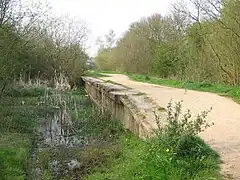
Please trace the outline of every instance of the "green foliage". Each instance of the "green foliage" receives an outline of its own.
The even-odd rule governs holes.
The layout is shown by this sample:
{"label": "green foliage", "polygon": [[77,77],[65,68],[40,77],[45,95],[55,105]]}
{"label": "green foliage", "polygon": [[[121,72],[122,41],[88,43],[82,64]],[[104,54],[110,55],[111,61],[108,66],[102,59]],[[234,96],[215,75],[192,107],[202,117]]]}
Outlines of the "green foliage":
{"label": "green foliage", "polygon": [[[221,179],[219,163],[220,163],[219,155],[213,150],[202,140],[196,134],[202,131],[198,128],[201,127],[207,128],[208,124],[204,120],[206,113],[203,118],[200,114],[196,120],[190,120],[191,117],[189,112],[180,116],[181,112],[181,104],[177,103],[174,107],[170,104],[168,110],[168,118],[169,124],[164,128],[159,127],[159,128],[156,132],[156,136],[144,141],[130,134],[123,134],[119,140],[120,155],[118,159],[113,158],[109,160],[108,168],[100,172],[95,172],[85,178],[88,179],[123,179],[167,179],[171,180],[191,179]],[[159,123],[159,120],[156,116],[156,119]]]}
{"label": "green foliage", "polygon": [[219,155],[208,146],[201,138],[192,136],[183,136],[178,142],[176,152],[176,157],[179,158],[187,158],[185,157],[192,158],[203,158],[210,157],[219,158]]}
{"label": "green foliage", "polygon": [[[192,4],[190,9],[185,5],[176,6],[173,12],[165,17],[159,14],[155,14],[149,17],[145,17],[131,24],[123,37],[118,40],[115,46],[103,51],[100,50],[97,59],[103,64],[98,68],[102,69],[155,76],[165,78],[187,81],[217,83],[235,85],[240,85],[240,68],[239,59],[240,55],[239,51],[240,33],[238,17],[240,18],[239,1],[235,0],[227,1],[205,1],[201,2],[201,8],[195,0],[185,4]],[[199,7],[199,15],[192,12],[198,12]]]}
{"label": "green foliage", "polygon": [[[66,19],[66,22],[48,17],[45,9],[47,5],[46,3],[42,6],[30,7],[26,7],[21,4],[21,1],[9,0],[2,0],[0,6],[0,16],[2,17],[0,21],[0,65],[0,97],[7,83],[10,84],[14,81],[12,80],[21,78],[24,81],[28,81],[33,78],[39,78],[43,80],[52,80],[56,74],[62,73],[69,79],[71,86],[75,85],[79,85],[80,79],[86,68],[86,61],[88,60],[88,56],[85,50],[84,45],[87,34],[86,28],[84,24],[80,24],[76,22],[71,22],[71,19]],[[22,7],[19,12],[15,12],[17,8],[13,7]],[[68,26],[69,30],[61,29]],[[75,29],[76,25],[79,29]]]}
{"label": "green foliage", "polygon": [[[219,169],[220,171],[219,165],[220,161],[218,155],[202,141],[198,137],[188,136],[180,140],[177,148],[173,152],[169,145],[169,141],[173,142],[172,141],[172,137],[165,135],[167,136],[157,137],[151,140],[147,147],[147,150],[143,159],[143,165],[145,169],[143,173],[142,177],[146,178],[157,179],[193,179],[220,178]],[[188,149],[182,149],[186,147]]]}
{"label": "green foliage", "polygon": [[160,128],[156,132],[157,136],[152,138],[148,143],[146,155],[143,159],[144,159],[144,164],[146,168],[145,177],[156,179],[195,179],[216,178],[220,178],[219,171],[219,155],[214,151],[202,140],[196,135],[206,129],[209,125],[205,120],[207,113],[208,112],[204,112],[195,119],[191,119],[191,114],[189,111],[185,114],[181,114],[181,103],[176,103],[174,107],[170,101],[168,108],[168,123],[166,127],[162,128],[158,117],[156,118]]}
{"label": "green foliage", "polygon": [[25,60],[19,58],[22,56],[21,47],[22,42],[19,35],[18,34],[14,32],[14,28],[12,25],[8,24],[5,25],[1,26],[0,27],[0,55],[1,53],[0,62],[1,65],[0,70],[0,82],[4,80],[6,77],[6,79],[13,78],[13,75],[15,71],[19,71],[21,69],[21,65],[25,63]]}
{"label": "green foliage", "polygon": [[[173,108],[172,102],[170,102],[167,107],[168,119],[167,117],[168,124],[164,131],[166,131],[164,133],[174,137],[175,136],[179,138],[181,138],[181,136],[195,136],[200,133],[204,131],[207,128],[211,126],[206,120],[206,118],[208,114],[210,111],[206,111],[202,112],[200,115],[197,115],[196,119],[193,120],[191,114],[190,110],[187,111],[187,113],[182,115],[182,107],[181,102],[176,103],[174,107]],[[161,124],[159,124],[159,129],[161,126]]]}
{"label": "green foliage", "polygon": [[95,59],[96,64],[98,68],[105,71],[114,70],[116,66],[115,63],[115,61],[113,59],[113,52],[114,54],[113,50],[103,49],[101,50],[99,50],[98,55]]}
{"label": "green foliage", "polygon": [[197,115],[196,119],[192,119],[191,111],[190,113],[189,109],[186,113],[182,114],[182,107],[181,102],[177,102],[174,106],[170,101],[167,108],[167,115],[168,113],[167,121],[167,125],[163,128],[161,125],[160,120],[157,115],[156,117],[159,129],[155,132],[158,134],[158,137],[164,137],[168,140],[164,142],[167,147],[168,145],[168,150],[178,157],[187,157],[198,158],[204,154],[207,155],[205,151],[206,150],[213,152],[202,140],[197,137],[198,134],[204,131],[213,124],[208,123],[206,120],[207,114],[208,116],[209,111],[203,111],[201,114]]}

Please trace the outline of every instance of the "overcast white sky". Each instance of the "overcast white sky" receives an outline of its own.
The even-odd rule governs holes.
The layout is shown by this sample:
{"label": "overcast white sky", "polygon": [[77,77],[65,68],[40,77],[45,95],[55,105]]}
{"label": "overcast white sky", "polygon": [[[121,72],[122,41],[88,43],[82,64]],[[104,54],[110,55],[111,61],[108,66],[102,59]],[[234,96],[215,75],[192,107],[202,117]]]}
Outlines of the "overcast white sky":
{"label": "overcast white sky", "polygon": [[88,51],[89,55],[94,56],[97,50],[96,42],[97,36],[102,36],[108,33],[110,29],[114,30],[115,34],[119,37],[127,30],[129,25],[144,16],[148,16],[155,13],[160,13],[164,15],[170,11],[171,3],[176,0],[49,0],[50,4],[51,4],[53,13],[57,16],[59,16],[67,14],[71,17],[82,20],[86,21],[91,32],[89,36],[89,42],[88,42],[91,47]]}

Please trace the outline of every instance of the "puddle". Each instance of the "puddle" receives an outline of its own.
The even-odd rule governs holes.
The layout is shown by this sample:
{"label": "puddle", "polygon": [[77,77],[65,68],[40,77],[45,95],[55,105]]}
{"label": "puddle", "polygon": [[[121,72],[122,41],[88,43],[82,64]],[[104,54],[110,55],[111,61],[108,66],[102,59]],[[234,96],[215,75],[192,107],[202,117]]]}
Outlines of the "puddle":
{"label": "puddle", "polygon": [[[39,122],[40,124],[37,135],[33,138],[34,142],[32,147],[31,156],[29,160],[28,173],[28,179],[33,180],[54,179],[58,180],[63,179],[65,180],[70,179],[80,179],[84,176],[89,173],[95,168],[102,166],[106,163],[106,159],[111,158],[119,154],[119,149],[115,142],[112,141],[114,133],[109,134],[107,127],[102,128],[104,121],[105,119],[108,124],[108,117],[101,119],[98,115],[90,116],[94,109],[92,109],[91,104],[85,104],[85,101],[80,99],[77,102],[67,97],[64,101],[62,96],[56,96],[56,103],[54,98],[49,98],[46,100],[42,100],[40,105],[44,111],[41,110]],[[53,109],[47,109],[49,108],[55,108]]]}
{"label": "puddle", "polygon": [[68,121],[64,120],[63,116],[60,111],[57,115],[57,113],[54,114],[53,118],[51,118],[45,122],[45,123],[40,129],[40,135],[42,138],[42,144],[46,146],[53,147],[59,146],[62,145],[69,147],[80,146],[87,145],[88,143],[88,141],[86,137],[81,137],[77,135],[73,127],[72,128],[72,123],[69,119]]}
{"label": "puddle", "polygon": [[81,169],[81,156],[79,155],[89,143],[88,138],[82,136],[78,136],[73,128],[71,120],[66,112],[58,110],[54,114],[51,118],[46,118],[42,124],[39,129],[39,133],[36,144],[32,152],[31,162],[30,169],[30,179],[38,180],[50,178],[51,179],[59,179],[62,177],[73,177],[75,171]]}

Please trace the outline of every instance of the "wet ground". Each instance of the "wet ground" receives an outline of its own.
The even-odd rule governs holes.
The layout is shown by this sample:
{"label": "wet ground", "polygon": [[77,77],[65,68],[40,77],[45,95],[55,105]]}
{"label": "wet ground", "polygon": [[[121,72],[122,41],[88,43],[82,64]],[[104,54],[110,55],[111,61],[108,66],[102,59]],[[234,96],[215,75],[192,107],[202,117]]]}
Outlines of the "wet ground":
{"label": "wet ground", "polygon": [[[65,179],[81,179],[86,175],[92,172],[97,168],[105,164],[108,157],[117,156],[118,152],[118,148],[113,139],[114,134],[108,133],[109,129],[105,135],[101,133],[101,124],[97,127],[98,124],[93,124],[92,118],[105,119],[107,117],[99,117],[102,115],[88,115],[87,109],[95,113],[90,105],[83,106],[76,103],[71,108],[54,107],[54,113],[47,114],[46,117],[39,119],[40,123],[34,145],[32,149],[31,157],[29,161],[29,179],[39,180],[44,179],[58,179],[56,180]],[[82,111],[81,113],[76,106],[81,107]],[[82,117],[78,114],[84,114]],[[98,131],[98,133],[93,133]],[[103,121],[99,122],[103,123]]]}

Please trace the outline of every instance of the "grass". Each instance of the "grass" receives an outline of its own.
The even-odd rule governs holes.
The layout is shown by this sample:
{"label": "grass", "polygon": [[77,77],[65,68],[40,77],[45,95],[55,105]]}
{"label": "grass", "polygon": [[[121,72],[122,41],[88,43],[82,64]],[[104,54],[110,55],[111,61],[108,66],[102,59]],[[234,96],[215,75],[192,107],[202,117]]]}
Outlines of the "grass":
{"label": "grass", "polygon": [[[86,96],[83,89],[78,89],[73,91],[61,92],[51,89],[50,88],[46,97],[46,89],[36,88],[12,88],[7,90],[4,95],[0,100],[0,180],[5,180],[37,179],[34,169],[40,169],[43,174],[41,179],[54,179],[50,164],[55,158],[63,165],[60,173],[58,179],[78,179],[91,172],[93,168],[95,169],[106,164],[109,159],[118,156],[119,150],[115,140],[124,132],[119,122],[110,120],[110,114],[103,114],[97,110]],[[39,133],[39,128],[47,121],[46,117],[53,115],[58,111],[54,106],[60,94],[61,100],[65,101],[67,105],[67,111],[71,117],[76,136],[88,138],[95,143],[86,146],[83,144],[72,148],[59,146],[52,148],[41,144],[41,139]],[[81,168],[73,172],[66,172],[67,167],[66,165],[71,159],[81,161]],[[36,141],[41,150],[34,150],[34,159],[32,159],[33,149],[36,149]],[[76,118],[76,109],[78,115]]]}
{"label": "grass", "polygon": [[27,135],[19,133],[4,133],[0,135],[0,179],[11,180],[24,180],[26,177],[27,164],[29,153],[29,151],[31,144],[30,138]]}
{"label": "grass", "polygon": [[[27,179],[28,177],[29,160],[31,151],[34,144],[35,139],[38,134],[38,130],[40,123],[40,119],[46,117],[47,114],[52,114],[55,110],[52,108],[45,106],[38,105],[38,104],[44,96],[46,89],[44,88],[24,88],[16,87],[14,88],[9,88],[0,99],[0,180],[15,180]],[[77,103],[85,106],[86,101],[84,100],[88,98],[86,98],[83,90],[77,90],[73,92],[67,92],[63,94],[67,95],[71,95],[75,97]],[[50,90],[49,93],[50,97],[52,95],[53,91]],[[88,103],[90,108],[92,106]],[[83,110],[85,108],[81,106]]]}
{"label": "grass", "polygon": [[[81,162],[79,168],[74,171],[66,171],[67,167],[61,166],[64,169],[60,169],[63,174],[59,174],[58,179],[82,179],[90,180],[115,179],[119,180],[132,179],[144,179],[148,180],[153,179],[177,179],[220,179],[219,168],[220,161],[218,155],[198,137],[190,138],[184,138],[181,142],[181,146],[184,151],[180,149],[178,157],[171,149],[173,146],[168,143],[174,139],[171,136],[159,135],[147,140],[142,140],[131,133],[123,130],[123,128],[119,121],[111,120],[110,114],[105,113],[104,115],[99,111],[95,109],[91,102],[85,97],[83,89],[63,93],[61,98],[66,100],[69,108],[69,112],[73,120],[73,127],[75,128],[77,135],[87,137],[96,142],[91,145],[72,148],[56,147],[52,149],[48,147],[39,151],[35,155],[38,160],[37,166],[43,170],[43,179],[52,179],[53,177],[50,164],[56,159],[63,164],[72,159]],[[1,98],[0,105],[0,179],[19,180],[29,178],[29,167],[36,167],[30,165],[30,155],[37,131],[38,127],[41,123],[37,119],[53,113],[53,109],[46,105],[37,105],[39,101],[43,100],[44,89],[13,89]],[[75,115],[74,104],[69,96],[74,98],[77,106],[78,114],[78,118],[73,119]],[[48,96],[53,96],[55,92],[50,92]],[[194,152],[185,154],[185,150],[188,152]]]}
{"label": "grass", "polygon": [[159,127],[155,136],[149,139],[145,140],[140,139],[132,134],[126,133],[121,134],[121,135],[117,142],[120,150],[118,158],[114,157],[109,159],[103,169],[98,169],[98,171],[94,171],[84,179],[86,180],[105,179],[109,180],[114,179],[122,180],[129,179],[140,179],[148,180],[152,179],[167,180],[203,179],[201,180],[210,179],[221,179],[219,163],[220,165],[220,156],[213,150],[200,138],[196,135],[207,125],[204,120],[205,116],[199,116],[200,119],[192,120],[188,113],[181,118],[181,105],[179,102],[174,106],[169,102],[168,111],[168,125],[164,128]]}
{"label": "grass", "polygon": [[[20,97],[18,93],[14,95],[14,92],[11,92],[11,96],[6,95],[0,99],[0,105],[0,151],[0,179],[13,180],[17,180],[26,179],[27,174],[27,170],[28,158],[30,154],[31,145],[32,141],[32,135],[34,134],[35,128],[37,124],[35,120],[36,106],[35,104],[37,100],[36,96],[31,97],[24,96]],[[23,101],[25,104],[23,107]]]}
{"label": "grass", "polygon": [[[114,144],[108,144],[108,146],[102,145],[91,146],[87,146],[83,148],[59,148],[53,149],[46,151],[40,151],[37,155],[39,159],[38,163],[43,167],[44,171],[43,171],[45,175],[43,179],[51,179],[53,178],[51,174],[51,168],[48,162],[52,162],[53,158],[57,159],[58,163],[62,164],[60,172],[56,178],[59,179],[80,179],[87,174],[97,170],[100,166],[101,167],[106,164],[108,159],[113,158],[115,158],[118,154],[118,150],[116,145]],[[61,172],[65,172],[68,168],[64,162],[67,161],[69,162],[69,158],[71,160],[76,160],[74,161],[81,162],[80,167],[76,169],[72,172],[68,172],[68,174],[67,175]]]}
{"label": "grass", "polygon": [[160,137],[144,141],[135,136],[131,134],[123,134],[118,141],[118,145],[120,146],[120,152],[118,158],[110,158],[107,165],[103,167],[92,173],[85,178],[87,180],[100,180],[104,179],[109,180],[116,179],[121,180],[130,179],[134,179],[138,180],[143,179],[149,180],[150,179],[168,180],[201,179],[203,180],[208,179],[221,179],[221,176],[219,172],[219,156],[213,151],[202,141],[198,142],[198,145],[203,145],[204,153],[206,156],[202,159],[194,157],[180,157],[173,160],[174,156],[169,152],[165,142],[169,140],[168,138],[160,138]]}
{"label": "grass", "polygon": [[195,90],[199,91],[216,93],[222,96],[230,97],[231,98],[237,102],[240,103],[240,87],[238,86],[234,86],[219,84],[213,84],[205,82],[199,82],[185,81],[181,81],[165,79],[154,77],[146,76],[144,75],[128,74],[129,78],[136,81],[149,83],[158,85],[162,85],[171,87],[188,89],[191,90]]}

